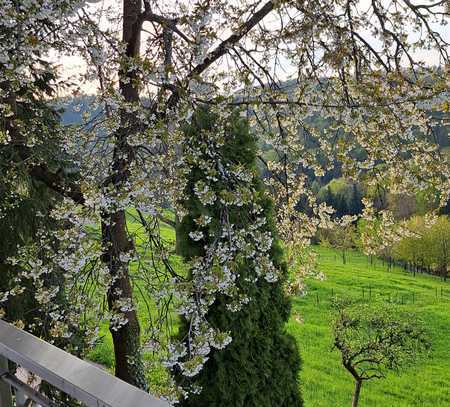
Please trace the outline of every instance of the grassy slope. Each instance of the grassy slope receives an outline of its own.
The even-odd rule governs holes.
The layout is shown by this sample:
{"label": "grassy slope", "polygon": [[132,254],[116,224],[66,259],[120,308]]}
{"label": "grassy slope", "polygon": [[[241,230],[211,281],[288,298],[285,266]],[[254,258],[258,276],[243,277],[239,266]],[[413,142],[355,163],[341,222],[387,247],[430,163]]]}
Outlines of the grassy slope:
{"label": "grassy slope", "polygon": [[[330,299],[333,294],[361,298],[365,287],[365,299],[369,301],[369,287],[372,287],[372,300],[397,301],[401,304],[403,299],[405,309],[417,312],[430,329],[433,343],[433,350],[430,358],[407,370],[400,375],[390,374],[387,378],[364,385],[362,392],[360,406],[365,407],[383,407],[450,406],[450,284],[442,282],[434,277],[423,275],[412,276],[398,269],[388,272],[378,260],[375,265],[369,265],[366,257],[356,253],[352,253],[347,264],[343,265],[338,253],[329,249],[318,248],[320,268],[328,276],[325,281],[309,281],[310,294],[306,297],[293,299],[293,315],[289,323],[288,330],[297,338],[304,363],[301,375],[302,386],[306,406],[315,407],[350,406],[353,387],[351,376],[341,367],[338,352],[331,350],[332,338],[329,326],[330,312]],[[441,298],[440,288],[445,296]],[[436,288],[438,288],[438,298],[436,298]]]}
{"label": "grassy slope", "polygon": [[[341,367],[338,353],[331,350],[332,338],[329,326],[330,313],[329,304],[332,295],[345,295],[361,298],[364,287],[365,297],[369,301],[369,287],[372,287],[372,300],[396,300],[405,302],[404,309],[415,310],[426,321],[431,331],[433,343],[433,351],[430,359],[398,376],[394,374],[389,375],[387,379],[365,385],[362,390],[361,407],[379,407],[450,406],[450,343],[450,282],[444,283],[437,278],[424,275],[413,276],[398,269],[388,273],[379,260],[373,265],[369,264],[366,257],[355,253],[349,255],[347,264],[343,265],[339,253],[332,250],[319,247],[319,268],[328,276],[325,281],[309,281],[309,296],[293,298],[293,310],[288,329],[297,339],[303,360],[303,368],[300,378],[306,406],[313,407],[338,407],[350,405],[353,384],[350,375]],[[111,368],[114,362],[110,335],[106,324],[100,329],[104,339],[89,355],[90,359]],[[160,369],[156,369],[148,374],[154,392],[158,393],[158,387],[164,385],[165,373]],[[174,240],[173,229],[164,226],[163,235],[167,240]],[[145,308],[137,295],[140,318],[145,319]],[[138,224],[130,221],[130,228],[139,236]],[[440,288],[444,288],[444,297],[441,298]],[[412,295],[414,291],[414,305]],[[436,287],[438,295],[436,299]]]}

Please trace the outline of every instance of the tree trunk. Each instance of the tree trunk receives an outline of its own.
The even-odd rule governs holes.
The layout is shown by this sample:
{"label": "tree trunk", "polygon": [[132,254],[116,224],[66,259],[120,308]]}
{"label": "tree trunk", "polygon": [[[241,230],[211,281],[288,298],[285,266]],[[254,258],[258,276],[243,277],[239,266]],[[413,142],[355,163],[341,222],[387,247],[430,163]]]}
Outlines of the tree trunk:
{"label": "tree trunk", "polygon": [[[128,263],[122,260],[122,255],[133,250],[133,243],[128,239],[125,210],[102,212],[102,222],[103,262],[107,265],[112,282],[107,294],[109,311],[114,315],[110,325],[113,342],[115,358],[115,373],[118,378],[143,389],[147,389],[141,353],[140,334],[140,326],[133,302],[132,287],[129,276]],[[141,0],[123,0],[123,41],[126,45],[126,52],[123,63],[124,70],[119,73],[121,93],[127,103],[139,103],[139,94],[136,83],[136,75],[134,71],[126,68],[131,60],[139,55],[140,39],[140,23],[138,17],[141,12],[142,6]],[[115,145],[110,175],[104,184],[105,189],[112,188],[118,194],[122,191],[129,177],[129,167],[133,157],[133,151],[127,141],[129,133],[135,130],[136,122],[135,116],[123,109],[120,111],[121,125],[115,136]],[[122,319],[121,324],[114,320],[114,316]],[[122,311],[122,306],[126,304],[126,309]]]}
{"label": "tree trunk", "polygon": [[[102,223],[102,232],[104,248],[103,260],[108,266],[111,277],[113,281],[107,293],[108,307],[114,316],[119,316],[124,319],[125,325],[119,325],[111,321],[110,327],[113,343],[115,359],[115,374],[118,378],[143,389],[147,389],[141,353],[140,334],[140,328],[138,318],[133,306],[132,288],[128,272],[128,264],[120,261],[120,254],[128,252],[132,248],[132,244],[128,239],[126,228],[125,211],[120,211],[111,215],[105,213]],[[121,312],[121,306],[124,302],[130,305],[131,309],[127,308],[125,312]]]}
{"label": "tree trunk", "polygon": [[362,383],[362,381],[358,380],[356,380],[355,383],[355,388],[352,401],[352,407],[357,407],[358,405],[359,399]]}
{"label": "tree trunk", "polygon": [[180,233],[180,227],[181,221],[177,213],[175,213],[175,232],[176,236],[175,243],[175,252],[176,254],[181,256],[181,249],[180,244],[181,240]]}

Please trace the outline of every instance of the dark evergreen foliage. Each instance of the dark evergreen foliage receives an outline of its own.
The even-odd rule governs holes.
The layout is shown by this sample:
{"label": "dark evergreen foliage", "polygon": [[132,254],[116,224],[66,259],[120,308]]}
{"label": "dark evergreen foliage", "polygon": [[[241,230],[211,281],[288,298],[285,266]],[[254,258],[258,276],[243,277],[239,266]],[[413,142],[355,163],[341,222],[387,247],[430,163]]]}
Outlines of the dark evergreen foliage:
{"label": "dark evergreen foliage", "polygon": [[352,183],[352,191],[351,196],[348,203],[348,214],[351,215],[358,215],[362,213],[363,207],[362,200],[362,196],[360,192],[356,183]]}
{"label": "dark evergreen foliage", "polygon": [[[51,231],[64,226],[49,216],[51,210],[63,198],[47,186],[30,175],[29,168],[43,164],[57,173],[69,178],[75,176],[70,174],[69,158],[64,153],[59,136],[60,114],[44,101],[36,97],[32,89],[24,87],[16,94],[24,99],[17,102],[16,121],[21,123],[19,130],[24,129],[35,137],[36,141],[34,147],[28,147],[21,143],[10,143],[0,144],[0,292],[6,292],[16,286],[20,268],[9,263],[8,258],[16,256],[18,247],[35,243],[37,248],[37,256],[45,265],[48,260],[49,251],[57,249],[57,241],[49,242],[51,248],[40,246],[39,230]],[[21,279],[20,284],[24,289],[22,293],[11,296],[0,305],[6,311],[5,320],[10,321],[23,320],[26,330],[80,357],[86,346],[86,338],[82,327],[73,325],[69,327],[72,334],[72,338],[53,337],[51,329],[51,320],[48,316],[50,312],[56,311],[64,314],[68,308],[67,294],[64,289],[64,281],[63,270],[54,270],[41,276],[44,287],[60,287],[59,292],[45,308],[35,299],[36,289],[32,279]],[[41,390],[55,405],[67,407],[80,405],[75,401],[45,383],[41,383]],[[35,86],[42,92],[52,94],[48,84],[51,78],[45,75],[36,77]],[[0,117],[0,133],[9,127],[8,118]],[[22,153],[29,148],[31,159],[24,160]]]}
{"label": "dark evergreen foliage", "polygon": [[345,215],[357,215],[361,214],[363,208],[362,199],[362,194],[356,182],[351,184],[348,184],[344,187],[336,191],[332,191],[330,185],[323,188],[318,194],[319,202],[323,202],[335,209],[334,217],[341,217]]}
{"label": "dark evergreen foliage", "polygon": [[[208,313],[208,320],[222,331],[230,331],[233,338],[232,342],[222,351],[213,351],[202,371],[192,379],[194,383],[201,386],[203,390],[200,394],[190,397],[181,404],[186,407],[297,407],[302,405],[298,382],[300,363],[297,347],[292,337],[285,332],[285,324],[289,316],[290,304],[282,289],[283,281],[269,283],[264,280],[253,283],[246,281],[247,277],[253,278],[256,272],[243,261],[240,266],[240,277],[237,285],[252,299],[240,312],[232,313],[225,308],[226,298],[218,297]],[[241,164],[255,172],[254,187],[259,193],[259,202],[263,207],[268,221],[266,226],[275,236],[275,229],[272,216],[272,204],[256,175],[255,138],[250,134],[247,122],[236,113],[226,130],[226,142],[221,152],[223,161]],[[195,242],[187,236],[194,227],[194,220],[202,214],[210,215],[214,221],[208,226],[216,229],[220,210],[219,204],[207,208],[202,205],[193,192],[193,184],[206,177],[200,168],[193,166],[187,192],[189,199],[184,204],[189,214],[182,219],[178,231],[180,253],[187,261],[194,256],[202,254],[204,242]],[[205,110],[199,110],[194,116],[192,123],[185,131],[201,136],[202,129],[210,130],[214,122],[214,116]],[[243,227],[250,222],[247,207],[232,209],[229,220],[237,226]],[[280,244],[275,240],[271,249],[273,263],[286,275],[287,269]],[[181,338],[188,327],[184,324],[181,329]],[[224,186],[217,185],[218,190]]]}
{"label": "dark evergreen foliage", "polygon": [[[17,247],[31,242],[36,239],[36,235],[39,229],[44,223],[44,219],[50,208],[51,202],[54,197],[41,183],[35,181],[28,175],[26,166],[20,158],[20,146],[9,144],[2,144],[0,148],[0,214],[1,218],[0,225],[0,291],[6,292],[16,284],[14,280],[19,271],[16,267],[9,265],[7,259],[17,254]],[[36,307],[31,285],[22,295],[11,297],[6,304],[0,304],[6,308],[6,317],[11,320],[24,320],[29,323],[33,323],[36,316],[34,311]],[[32,108],[28,102],[17,105],[17,114],[26,126],[35,119],[34,108],[40,109],[43,105],[38,102]],[[49,115],[41,122],[43,127],[50,123],[55,124],[52,116],[53,112],[48,111]],[[0,131],[7,129],[7,119],[5,118],[0,121]],[[38,212],[45,216],[37,216]]]}

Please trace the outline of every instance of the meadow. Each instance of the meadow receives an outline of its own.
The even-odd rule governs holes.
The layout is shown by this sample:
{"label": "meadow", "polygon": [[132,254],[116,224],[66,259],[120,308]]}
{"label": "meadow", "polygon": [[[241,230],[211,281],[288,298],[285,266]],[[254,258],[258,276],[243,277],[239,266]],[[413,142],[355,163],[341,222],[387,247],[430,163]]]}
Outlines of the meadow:
{"label": "meadow", "polygon": [[[303,361],[300,382],[306,407],[333,407],[350,406],[353,389],[353,379],[341,365],[339,352],[332,349],[333,338],[330,323],[332,316],[331,299],[335,296],[348,297],[365,302],[382,301],[396,303],[406,311],[413,312],[426,323],[432,342],[432,350],[428,357],[400,374],[390,373],[386,379],[364,383],[359,406],[368,407],[389,407],[450,406],[450,312],[450,282],[445,282],[434,276],[419,274],[413,275],[397,267],[388,270],[381,260],[376,259],[372,262],[365,256],[357,252],[347,252],[347,263],[343,265],[340,253],[333,249],[317,246],[313,248],[318,252],[318,267],[326,276],[325,280],[308,280],[308,295],[292,297],[292,314],[286,330],[296,338]],[[114,362],[111,338],[106,323],[101,328],[102,339],[87,357],[112,371]],[[148,372],[152,391],[156,395],[168,376],[162,367],[156,366]],[[137,294],[138,311],[144,327],[146,310]],[[167,240],[174,240],[173,230],[165,226],[161,231]],[[141,231],[137,223],[130,222],[131,231],[139,235]],[[145,353],[145,359],[152,359],[151,353]],[[179,262],[177,267],[182,267],[180,259],[174,259]]]}
{"label": "meadow", "polygon": [[288,325],[288,331],[296,338],[303,360],[303,367],[300,376],[301,386],[306,406],[315,407],[350,406],[353,389],[352,377],[341,365],[338,351],[332,351],[332,335],[330,324],[332,313],[330,302],[332,296],[344,296],[363,301],[387,301],[398,303],[405,311],[413,312],[425,322],[431,336],[432,350],[428,357],[400,374],[391,373],[384,379],[363,384],[360,405],[364,407],[401,407],[450,406],[450,284],[433,276],[420,274],[412,275],[395,266],[390,272],[378,258],[371,265],[366,256],[356,252],[349,253],[347,264],[343,264],[339,253],[331,249],[316,247],[319,257],[319,268],[327,275],[324,281],[308,281],[309,292],[307,296],[293,298],[292,315]]}

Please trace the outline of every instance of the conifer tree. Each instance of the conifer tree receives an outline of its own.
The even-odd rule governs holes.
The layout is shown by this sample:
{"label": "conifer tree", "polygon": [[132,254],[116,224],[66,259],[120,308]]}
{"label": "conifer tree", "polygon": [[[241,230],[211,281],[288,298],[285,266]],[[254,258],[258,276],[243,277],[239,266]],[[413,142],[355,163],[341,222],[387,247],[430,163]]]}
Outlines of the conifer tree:
{"label": "conifer tree", "polygon": [[[255,283],[256,272],[244,259],[239,265],[237,286],[251,299],[239,312],[232,312],[228,309],[226,297],[220,294],[209,310],[207,317],[210,323],[224,332],[230,332],[233,341],[223,350],[213,350],[201,373],[191,378],[191,384],[200,386],[202,390],[199,394],[191,396],[183,402],[183,406],[210,407],[294,407],[301,406],[302,402],[297,381],[300,364],[299,355],[292,337],[287,334],[284,327],[289,315],[290,303],[283,290],[283,283],[287,273],[287,268],[283,258],[283,251],[278,241],[274,238],[270,252],[272,260],[282,277],[277,282],[269,282],[261,278]],[[267,220],[266,227],[275,238],[275,229],[272,217],[272,204],[256,174],[255,138],[250,134],[248,123],[235,112],[225,131],[225,140],[221,153],[224,165],[233,164],[241,165],[253,171],[254,176],[251,181]],[[196,229],[195,220],[202,216],[210,216],[212,220],[208,227],[217,228],[217,220],[221,213],[221,206],[219,201],[212,208],[203,206],[194,193],[193,186],[207,176],[200,168],[193,166],[190,173],[186,193],[187,199],[183,204],[188,214],[182,218],[178,232],[180,254],[187,260],[202,254],[205,242],[192,240],[188,235]],[[214,115],[201,108],[194,116],[191,125],[187,127],[186,132],[193,134],[211,130],[215,119]],[[230,214],[230,220],[237,228],[245,226],[250,220],[246,205],[235,208]],[[180,337],[184,335],[189,328],[187,321],[181,327]],[[218,192],[224,186],[217,185]],[[215,235],[210,231],[209,236]]]}
{"label": "conifer tree", "polygon": [[[4,102],[11,108],[12,114],[0,117],[0,292],[7,293],[0,303],[0,314],[9,321],[17,321],[34,334],[51,341],[56,345],[78,354],[82,353],[84,339],[79,326],[73,324],[65,329],[72,335],[70,340],[57,334],[62,326],[47,316],[51,314],[65,316],[69,307],[62,268],[50,271],[47,261],[51,252],[57,250],[57,239],[44,240],[41,231],[45,230],[49,236],[59,228],[64,228],[68,221],[58,221],[50,216],[51,211],[62,199],[61,195],[39,179],[45,165],[49,168],[56,169],[57,177],[67,179],[72,178],[73,163],[63,149],[60,138],[60,113],[50,102],[41,100],[52,95],[54,90],[49,84],[54,78],[50,72],[45,72],[40,76],[36,76],[34,82],[23,85]],[[29,273],[13,260],[18,254],[19,248],[26,245],[33,248],[37,261],[37,272]],[[27,145],[27,138],[34,138],[34,144]],[[4,138],[11,138],[12,143],[1,143]],[[10,85],[4,81],[1,85],[3,90]]]}
{"label": "conifer tree", "polygon": [[361,194],[356,183],[352,183],[352,191],[350,197],[350,199],[348,205],[349,211],[348,215],[358,215],[362,212],[363,206],[362,208]]}

